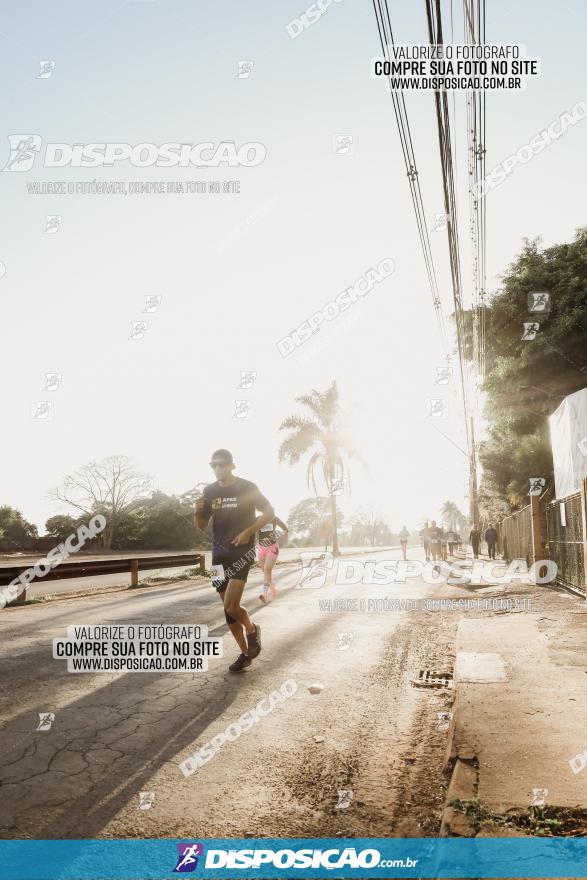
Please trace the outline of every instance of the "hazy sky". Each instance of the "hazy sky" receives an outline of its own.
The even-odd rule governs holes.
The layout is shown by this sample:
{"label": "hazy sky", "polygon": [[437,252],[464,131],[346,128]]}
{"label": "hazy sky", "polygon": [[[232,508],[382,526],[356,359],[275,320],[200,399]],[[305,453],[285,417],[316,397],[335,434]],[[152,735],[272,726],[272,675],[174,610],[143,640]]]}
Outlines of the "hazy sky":
{"label": "hazy sky", "polygon": [[[294,397],[337,380],[356,444],[370,468],[353,467],[352,496],[340,499],[345,512],[366,504],[384,512],[395,529],[436,514],[446,498],[466,509],[467,459],[433,428],[427,415],[429,397],[448,397],[449,417],[434,423],[462,447],[465,435],[455,381],[440,393],[433,380],[443,360],[389,93],[370,74],[370,60],[381,52],[371,0],[341,0],[294,40],[285,26],[305,9],[304,0],[244,4],[222,0],[105,1],[100,4],[22,2],[6,9],[0,32],[2,168],[9,156],[8,134],[40,134],[45,142],[74,143],[260,142],[267,147],[267,160],[253,168],[134,168],[126,161],[108,169],[42,168],[0,174],[2,205],[0,259],[7,269],[0,281],[0,377],[4,401],[3,453],[0,462],[0,502],[14,505],[39,526],[57,510],[44,494],[77,466],[118,452],[128,455],[166,491],[179,493],[212,476],[207,461],[219,445],[233,450],[240,474],[258,483],[283,518],[307,492],[304,466],[278,465],[279,423],[294,410]],[[579,100],[585,99],[583,2],[558,3],[498,1],[488,4],[487,42],[519,42],[542,61],[542,76],[518,94],[489,93],[487,101],[487,169],[493,167]],[[584,221],[586,124],[584,120],[487,196],[488,291],[492,291],[526,236],[542,235],[546,245],[569,239]],[[241,194],[65,195],[27,194],[27,181],[241,181]],[[289,357],[282,358],[275,343],[387,256],[396,262],[395,273]],[[443,207],[433,95],[405,93],[429,226]],[[456,146],[465,304],[471,302],[464,99],[458,94]],[[426,42],[424,3],[390,2],[396,42]],[[451,312],[446,233],[430,231],[446,315]],[[353,137],[352,155],[336,155],[332,142],[339,134]],[[33,419],[36,400],[54,403],[49,420]],[[236,390],[243,370],[258,371],[251,391]],[[232,417],[236,399],[252,400],[249,418]],[[57,391],[43,391],[46,372],[64,376]],[[129,339],[132,320],[149,323],[143,339]],[[46,215],[62,215],[58,233],[44,234]],[[143,315],[146,295],[162,297],[156,313]],[[52,76],[37,79],[40,61],[55,60]],[[239,60],[254,62],[249,78],[237,77]],[[455,4],[455,42],[462,42],[461,12]],[[443,0],[445,40],[449,40],[450,5]]]}

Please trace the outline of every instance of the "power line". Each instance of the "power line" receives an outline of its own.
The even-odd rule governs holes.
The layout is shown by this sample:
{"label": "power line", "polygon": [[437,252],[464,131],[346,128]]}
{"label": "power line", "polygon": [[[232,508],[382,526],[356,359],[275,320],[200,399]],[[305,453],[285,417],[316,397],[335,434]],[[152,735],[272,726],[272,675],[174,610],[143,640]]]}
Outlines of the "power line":
{"label": "power line", "polygon": [[[460,252],[458,230],[458,214],[455,190],[454,167],[451,142],[450,121],[446,91],[441,92],[435,91],[435,103],[441,163],[445,208],[448,218],[447,230],[455,319],[462,396],[467,444],[470,457],[473,453],[469,420],[465,359],[465,323],[461,287]],[[443,39],[440,0],[435,0],[435,9],[432,0],[426,0],[426,9],[430,44],[443,45]]]}
{"label": "power line", "polygon": [[[468,150],[470,227],[472,244],[472,269],[473,291],[472,319],[473,327],[473,357],[479,384],[484,380],[486,361],[486,205],[483,184],[486,172],[486,109],[485,92],[467,92],[467,132]],[[485,42],[485,0],[476,0],[476,10],[473,0],[463,0],[463,6],[465,22],[465,40],[468,45],[478,45]]]}
{"label": "power line", "polygon": [[[433,260],[414,150],[403,92],[397,92],[391,89],[391,77],[387,76],[406,169],[419,235],[437,323],[444,351],[447,351],[446,333],[435,268]],[[389,61],[389,45],[395,45],[387,0],[372,0],[384,59]]]}

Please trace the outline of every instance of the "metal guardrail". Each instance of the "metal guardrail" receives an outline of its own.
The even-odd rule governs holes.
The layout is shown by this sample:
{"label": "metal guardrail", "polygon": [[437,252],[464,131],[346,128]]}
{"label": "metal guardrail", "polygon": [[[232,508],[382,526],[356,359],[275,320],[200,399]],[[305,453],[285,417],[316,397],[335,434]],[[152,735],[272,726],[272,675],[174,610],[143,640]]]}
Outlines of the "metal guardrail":
{"label": "metal guardrail", "polygon": [[[137,586],[139,581],[139,571],[143,571],[192,566],[198,566],[201,572],[205,572],[205,555],[200,553],[184,553],[140,557],[130,556],[90,560],[81,559],[71,562],[63,562],[43,575],[42,580],[57,580],[100,575],[130,573],[131,577],[131,586]],[[7,566],[0,566],[0,586],[6,586],[28,569],[33,567],[34,563],[22,564]],[[26,599],[26,588],[21,594],[14,604],[23,603]]]}

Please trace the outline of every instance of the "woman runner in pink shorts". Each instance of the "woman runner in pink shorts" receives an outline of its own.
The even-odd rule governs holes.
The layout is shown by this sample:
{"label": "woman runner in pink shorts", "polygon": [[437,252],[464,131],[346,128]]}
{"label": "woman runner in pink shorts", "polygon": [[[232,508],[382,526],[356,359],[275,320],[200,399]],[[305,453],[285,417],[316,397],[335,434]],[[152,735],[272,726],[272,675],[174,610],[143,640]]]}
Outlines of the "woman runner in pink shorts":
{"label": "woman runner in pink shorts", "polygon": [[286,535],[288,532],[288,528],[286,524],[277,517],[273,517],[272,521],[268,523],[259,530],[258,553],[258,560],[263,572],[263,591],[260,598],[263,603],[270,601],[269,594],[271,591],[271,598],[275,598],[277,594],[277,590],[275,585],[272,581],[272,571],[279,553],[279,547],[277,534],[274,528],[279,527]]}

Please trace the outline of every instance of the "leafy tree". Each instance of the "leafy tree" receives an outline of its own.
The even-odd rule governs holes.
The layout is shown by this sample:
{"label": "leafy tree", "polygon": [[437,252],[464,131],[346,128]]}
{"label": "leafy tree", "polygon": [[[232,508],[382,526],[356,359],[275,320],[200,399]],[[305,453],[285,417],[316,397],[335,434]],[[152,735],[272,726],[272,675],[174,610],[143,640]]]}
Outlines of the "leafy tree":
{"label": "leafy tree", "polygon": [[287,417],[280,425],[280,429],[290,432],[280,445],[278,452],[279,461],[295,465],[306,453],[311,453],[307,465],[307,483],[318,496],[316,484],[316,473],[320,472],[330,498],[330,512],[332,531],[333,555],[339,555],[336,494],[337,487],[349,479],[348,459],[360,458],[357,452],[350,443],[343,425],[343,419],[336,382],[334,381],[324,393],[314,389],[308,394],[296,398],[296,402],[302,404],[309,413],[302,415],[295,414]]}
{"label": "leafy tree", "polygon": [[[545,476],[552,488],[553,468],[548,419],[565,396],[585,387],[587,383],[587,227],[578,230],[573,241],[543,249],[539,240],[525,241],[523,249],[501,280],[501,289],[493,296],[485,313],[486,329],[486,373],[483,389],[487,396],[486,414],[489,424],[488,438],[480,446],[480,459],[484,472],[480,493],[480,513],[488,519],[496,519],[528,503],[529,478]],[[545,292],[551,297],[546,311],[531,311],[532,293]],[[525,324],[539,324],[534,339],[522,339]],[[472,359],[471,318],[469,314],[468,356]]]}
{"label": "leafy tree", "polygon": [[51,490],[48,494],[51,499],[70,506],[86,516],[102,513],[108,522],[102,534],[103,549],[107,550],[112,548],[118,528],[131,511],[136,510],[144,504],[152,490],[152,481],[148,476],[137,471],[131,459],[126,456],[116,455],[104,459],[98,462],[91,462],[63,479],[62,486]]}
{"label": "leafy tree", "polygon": [[8,505],[0,506],[0,542],[4,549],[10,551],[20,551],[33,549],[38,535],[38,530],[36,526],[25,519],[20,511]]}
{"label": "leafy tree", "polygon": [[74,518],[69,515],[55,515],[47,520],[45,524],[45,528],[49,536],[55,539],[56,543],[60,543],[66,540],[71,534],[75,533],[82,521],[86,525],[89,517],[84,517]]}
{"label": "leafy tree", "polygon": [[[292,540],[301,546],[318,546],[332,539],[331,503],[329,498],[321,497],[316,497],[302,500],[290,511],[287,522]],[[337,524],[342,524],[343,516],[339,508],[337,510]]]}
{"label": "leafy tree", "polygon": [[361,546],[365,544],[372,546],[380,546],[392,544],[393,538],[393,534],[380,513],[371,508],[359,508],[351,518],[352,529],[350,537],[351,546]]}
{"label": "leafy tree", "polygon": [[458,507],[454,502],[446,501],[441,508],[441,514],[444,520],[452,530],[456,530],[458,519],[462,515]]}
{"label": "leafy tree", "polygon": [[[118,506],[115,530],[111,537],[110,546],[103,549],[126,550],[173,550],[206,549],[211,546],[211,532],[210,527],[203,532],[196,527],[194,513],[196,500],[202,493],[205,483],[200,483],[180,496],[168,495],[160,491],[154,491],[144,497],[137,498],[124,507]],[[47,532],[58,543],[64,540],[82,524],[86,524],[91,517],[86,513],[77,517],[61,514],[52,517],[46,521]]]}
{"label": "leafy tree", "polygon": [[114,549],[184,550],[210,547],[210,537],[195,527],[194,505],[185,502],[184,497],[170,496],[158,490],[137,509],[126,516],[120,523],[114,542]]}

